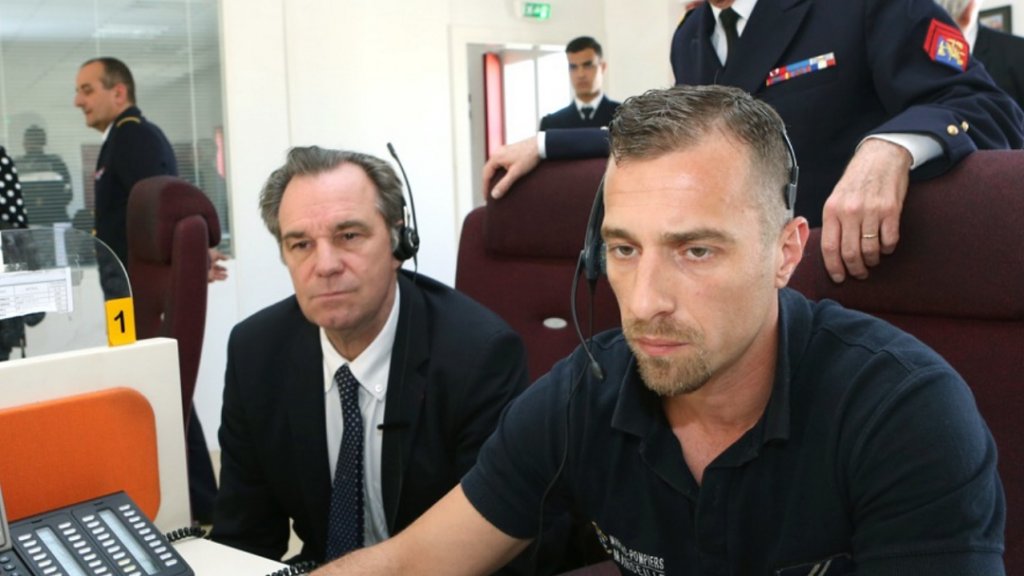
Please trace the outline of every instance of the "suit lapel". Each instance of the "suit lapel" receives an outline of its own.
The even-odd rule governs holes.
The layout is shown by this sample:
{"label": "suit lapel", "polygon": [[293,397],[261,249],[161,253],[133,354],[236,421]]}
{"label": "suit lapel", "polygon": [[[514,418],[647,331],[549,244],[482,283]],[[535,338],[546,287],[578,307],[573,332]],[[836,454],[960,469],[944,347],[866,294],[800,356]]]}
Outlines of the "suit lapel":
{"label": "suit lapel", "polygon": [[287,372],[281,375],[280,385],[288,387],[281,396],[287,404],[288,424],[291,435],[291,447],[296,453],[292,461],[300,463],[293,472],[299,481],[303,491],[308,517],[313,519],[315,535],[326,543],[327,527],[327,511],[329,507],[331,483],[327,450],[322,368],[322,355],[317,327],[309,323],[296,305],[297,324],[291,328],[295,336],[286,355],[289,361]]}
{"label": "suit lapel", "polygon": [[711,37],[715,24],[715,19],[709,3],[699,9],[700,13],[692,15],[699,17],[695,24],[700,32],[689,40],[689,47],[683,47],[682,59],[692,65],[684,64],[677,71],[676,84],[698,85],[703,84],[717,84],[722,71],[722,67],[711,41]]}
{"label": "suit lapel", "polygon": [[422,294],[413,282],[400,273],[398,279],[400,290],[400,304],[399,319],[391,359],[384,423],[385,427],[382,452],[382,489],[385,512],[389,532],[393,533],[405,475],[408,469],[417,428],[424,401],[427,381],[420,367],[427,362],[429,338],[426,309]]}
{"label": "suit lapel", "polygon": [[797,31],[812,4],[812,0],[758,0],[740,39],[735,59],[730,55],[727,67],[722,72],[719,83],[738,87],[753,94],[764,88],[768,73],[777,66],[790,63],[779,61],[783,53],[795,37]]}
{"label": "suit lapel", "polygon": [[[975,45],[972,51],[972,57],[983,63],[990,61],[989,54],[990,43],[988,42],[989,36],[984,27],[979,25],[979,30],[975,41]],[[990,65],[986,64],[986,68]]]}

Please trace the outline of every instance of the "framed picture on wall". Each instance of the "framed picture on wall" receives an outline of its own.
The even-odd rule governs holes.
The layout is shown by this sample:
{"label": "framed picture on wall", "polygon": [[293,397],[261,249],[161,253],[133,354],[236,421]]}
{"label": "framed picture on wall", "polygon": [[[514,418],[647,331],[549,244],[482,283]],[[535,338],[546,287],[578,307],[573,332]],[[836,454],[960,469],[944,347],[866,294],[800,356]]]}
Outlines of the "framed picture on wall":
{"label": "framed picture on wall", "polygon": [[1012,34],[1012,6],[1003,6],[979,11],[979,21],[981,25],[1007,33]]}

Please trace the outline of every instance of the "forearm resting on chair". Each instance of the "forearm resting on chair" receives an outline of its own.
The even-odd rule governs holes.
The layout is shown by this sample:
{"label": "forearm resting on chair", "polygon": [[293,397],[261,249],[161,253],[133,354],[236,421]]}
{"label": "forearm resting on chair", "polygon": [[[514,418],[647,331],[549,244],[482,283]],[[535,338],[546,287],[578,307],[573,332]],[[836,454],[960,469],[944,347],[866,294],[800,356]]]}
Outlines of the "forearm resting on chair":
{"label": "forearm resting on chair", "polygon": [[529,542],[508,536],[490,523],[473,507],[464,494],[461,487],[457,486],[408,528],[394,537],[378,545],[351,553],[314,572],[313,576],[369,576],[373,575],[430,576],[441,574],[456,576],[488,575],[509,561],[525,548]]}

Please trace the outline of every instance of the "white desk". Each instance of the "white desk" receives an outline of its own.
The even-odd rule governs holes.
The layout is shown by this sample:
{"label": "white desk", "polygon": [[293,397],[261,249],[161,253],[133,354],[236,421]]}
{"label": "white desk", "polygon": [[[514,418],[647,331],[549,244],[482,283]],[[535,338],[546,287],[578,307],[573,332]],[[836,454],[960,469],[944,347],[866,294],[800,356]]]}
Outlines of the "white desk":
{"label": "white desk", "polygon": [[264,576],[287,567],[286,564],[270,560],[208,540],[191,538],[174,543],[175,549],[192,569],[196,576]]}

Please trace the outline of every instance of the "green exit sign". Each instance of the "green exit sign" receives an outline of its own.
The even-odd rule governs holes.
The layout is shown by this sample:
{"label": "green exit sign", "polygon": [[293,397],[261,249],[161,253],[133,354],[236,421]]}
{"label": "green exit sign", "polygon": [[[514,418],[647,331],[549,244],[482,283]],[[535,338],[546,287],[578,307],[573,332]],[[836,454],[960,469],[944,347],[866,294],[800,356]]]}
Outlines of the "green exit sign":
{"label": "green exit sign", "polygon": [[541,20],[546,20],[550,18],[551,12],[551,5],[547,3],[533,2],[524,2],[523,17]]}

